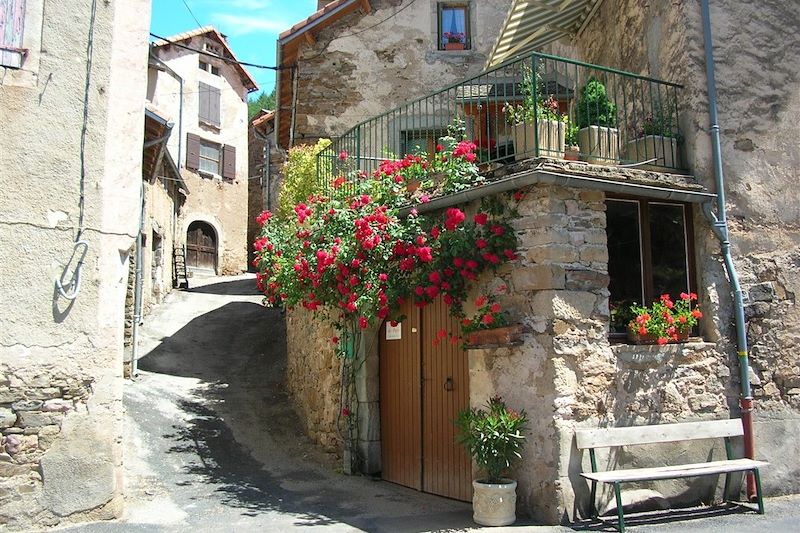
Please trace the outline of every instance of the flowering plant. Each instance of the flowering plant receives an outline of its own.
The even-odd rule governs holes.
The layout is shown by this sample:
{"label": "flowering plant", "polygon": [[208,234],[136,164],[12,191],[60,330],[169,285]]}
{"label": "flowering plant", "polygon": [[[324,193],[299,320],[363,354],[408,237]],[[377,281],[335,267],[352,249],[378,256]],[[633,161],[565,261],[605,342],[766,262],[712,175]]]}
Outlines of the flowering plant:
{"label": "flowering plant", "polygon": [[493,294],[479,296],[474,303],[477,310],[472,318],[464,318],[462,321],[462,332],[467,333],[483,329],[489,329],[502,327],[508,324],[507,313],[503,310]]}
{"label": "flowering plant", "polygon": [[486,483],[502,483],[501,476],[514,460],[521,457],[521,452],[526,438],[522,432],[526,430],[528,419],[524,410],[518,412],[508,407],[500,396],[496,396],[489,399],[485,410],[473,408],[462,410],[455,422],[459,432],[458,441],[474,459],[477,465],[487,473]]}
{"label": "flowering plant", "polygon": [[535,118],[539,120],[550,120],[566,122],[568,119],[567,115],[560,113],[558,101],[551,95],[545,96],[546,88],[538,72],[534,74],[530,68],[525,67],[523,71],[522,94],[523,98],[522,103],[516,105],[506,102],[502,109],[508,124],[517,125],[525,123],[532,124]]}
{"label": "flowering plant", "polygon": [[635,317],[628,324],[628,329],[631,334],[642,337],[650,335],[655,338],[657,343],[662,345],[672,341],[677,341],[681,334],[686,334],[698,323],[698,319],[702,318],[702,312],[692,304],[698,299],[696,293],[681,293],[679,300],[673,301],[669,294],[663,294],[658,301],[654,302],[651,307],[645,307],[634,305],[630,308]]}
{"label": "flowering plant", "polygon": [[465,34],[461,32],[445,32],[442,34],[446,42],[453,43],[465,43]]}

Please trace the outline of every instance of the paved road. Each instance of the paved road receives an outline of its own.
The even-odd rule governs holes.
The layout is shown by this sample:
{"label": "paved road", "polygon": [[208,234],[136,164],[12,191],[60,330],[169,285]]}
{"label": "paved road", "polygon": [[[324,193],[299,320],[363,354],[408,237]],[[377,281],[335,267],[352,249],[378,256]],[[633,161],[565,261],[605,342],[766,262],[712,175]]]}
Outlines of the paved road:
{"label": "paved road", "polygon": [[[257,531],[403,532],[472,531],[471,505],[432,496],[370,478],[338,474],[338,465],[307,442],[289,405],[282,384],[285,362],[285,339],[283,321],[278,311],[262,308],[251,277],[192,280],[192,290],[174,292],[148,318],[143,330],[143,356],[138,377],[125,390],[125,446],[126,514],[120,521],[87,524],[66,529],[79,532],[190,531],[242,532]],[[695,511],[679,522],[658,516],[632,531],[795,532],[800,521],[800,497],[769,500],[766,517],[716,509]],[[491,529],[497,532],[509,531],[566,532],[573,528],[536,526],[523,520],[513,527]],[[613,527],[587,523],[574,528],[591,531],[613,531]]]}

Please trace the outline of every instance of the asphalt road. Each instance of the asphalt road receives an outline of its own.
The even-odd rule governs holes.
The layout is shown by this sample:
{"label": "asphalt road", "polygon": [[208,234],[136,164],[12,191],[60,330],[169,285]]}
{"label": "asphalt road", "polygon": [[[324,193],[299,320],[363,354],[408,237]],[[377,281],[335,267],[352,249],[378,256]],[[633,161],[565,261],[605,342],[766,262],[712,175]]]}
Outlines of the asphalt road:
{"label": "asphalt road", "polygon": [[[262,307],[252,277],[191,279],[192,290],[174,292],[145,319],[139,375],[125,386],[125,514],[120,520],[69,527],[67,531],[94,532],[177,531],[278,531],[384,532],[473,531],[470,504],[424,494],[372,478],[341,475],[338,463],[307,442],[284,391],[285,333],[280,312]],[[631,531],[774,532],[800,531],[800,497],[769,499],[765,517],[735,509],[709,508],[647,516],[644,520],[630,519]],[[573,528],[540,526],[522,520],[513,526],[492,531],[614,531],[613,522],[576,524]]]}

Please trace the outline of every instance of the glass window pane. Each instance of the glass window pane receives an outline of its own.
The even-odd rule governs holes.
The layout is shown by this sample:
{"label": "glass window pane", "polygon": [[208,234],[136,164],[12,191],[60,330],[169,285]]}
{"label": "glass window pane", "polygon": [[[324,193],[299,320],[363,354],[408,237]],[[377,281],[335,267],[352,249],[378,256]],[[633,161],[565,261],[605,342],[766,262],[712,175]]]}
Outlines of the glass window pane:
{"label": "glass window pane", "polygon": [[467,36],[466,19],[466,8],[462,6],[454,6],[452,7],[443,7],[441,11],[440,28],[441,44],[442,48],[448,42],[453,42],[466,43]]}
{"label": "glass window pane", "polygon": [[688,292],[688,266],[686,247],[686,231],[684,211],[684,206],[671,204],[649,203],[649,219],[651,238],[652,270],[652,277],[654,297],[664,294],[671,294],[676,299],[681,292]]}
{"label": "glass window pane", "polygon": [[219,158],[219,148],[209,145],[201,144],[200,149],[200,156],[206,158],[218,160]]}
{"label": "glass window pane", "polygon": [[642,267],[639,220],[639,203],[634,201],[607,200],[607,235],[609,259],[608,268],[610,279],[609,288],[610,294],[611,332],[624,332],[629,319],[629,308],[634,303],[642,303],[643,298],[642,279]]}

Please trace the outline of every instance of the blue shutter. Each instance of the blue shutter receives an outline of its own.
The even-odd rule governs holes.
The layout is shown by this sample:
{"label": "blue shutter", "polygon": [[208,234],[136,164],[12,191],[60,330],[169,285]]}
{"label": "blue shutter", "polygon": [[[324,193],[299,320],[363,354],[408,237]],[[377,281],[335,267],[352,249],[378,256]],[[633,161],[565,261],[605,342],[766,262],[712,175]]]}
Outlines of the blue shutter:
{"label": "blue shutter", "polygon": [[13,68],[21,68],[25,52],[22,48],[25,13],[25,0],[0,0],[0,65]]}

